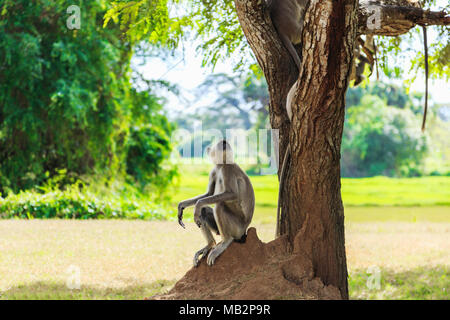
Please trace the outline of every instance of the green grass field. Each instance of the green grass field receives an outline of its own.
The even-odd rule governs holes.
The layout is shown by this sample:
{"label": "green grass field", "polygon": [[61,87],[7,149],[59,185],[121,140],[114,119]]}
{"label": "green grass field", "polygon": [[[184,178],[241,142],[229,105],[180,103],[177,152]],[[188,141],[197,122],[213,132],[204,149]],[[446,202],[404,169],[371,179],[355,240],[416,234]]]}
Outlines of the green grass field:
{"label": "green grass field", "polygon": [[[345,208],[346,221],[411,221],[450,222],[450,177],[431,177],[398,179],[385,177],[353,179],[347,178],[342,179],[342,196]],[[271,175],[269,176],[252,176],[251,180],[255,191],[256,204],[254,221],[265,223],[274,223],[276,216],[278,185],[277,176]],[[179,201],[199,195],[206,191],[208,180],[207,171],[197,171],[191,167],[187,167],[183,172],[179,182],[180,186],[179,191],[173,195],[173,203],[174,209]],[[192,210],[186,210],[186,217],[192,220]]]}
{"label": "green grass field", "polygon": [[[189,221],[185,230],[174,221],[109,220],[15,220],[0,220],[0,299],[141,299],[169,289],[191,266],[193,253],[204,245],[199,229]],[[350,294],[351,299],[449,299],[450,281],[450,177],[437,177],[406,179],[393,179],[378,177],[363,179],[343,179],[342,185],[346,219],[346,246]],[[275,176],[255,176],[250,178],[254,184],[257,203],[253,222],[261,239],[266,242],[274,238],[277,191],[277,181]],[[204,175],[183,174],[178,192],[174,194],[173,207],[179,201],[205,192],[208,177]],[[79,271],[80,289],[68,288],[68,281],[73,278],[73,268]],[[379,271],[379,287],[367,286],[373,276],[373,268]],[[191,209],[186,211],[186,222],[193,215]]]}
{"label": "green grass field", "polygon": [[[0,299],[140,299],[167,290],[190,269],[195,251],[204,246],[202,235],[193,223],[187,223],[185,230],[180,228],[176,222],[131,220],[0,220]],[[431,222],[414,223],[408,222],[347,222],[346,227],[346,245],[350,295],[351,299],[448,299],[450,286],[450,224]],[[260,238],[266,241],[273,239],[274,227],[270,224],[254,224]],[[368,288],[367,282],[371,276],[370,269],[374,266],[380,269],[380,288]],[[79,270],[80,288],[70,286],[75,270]]]}

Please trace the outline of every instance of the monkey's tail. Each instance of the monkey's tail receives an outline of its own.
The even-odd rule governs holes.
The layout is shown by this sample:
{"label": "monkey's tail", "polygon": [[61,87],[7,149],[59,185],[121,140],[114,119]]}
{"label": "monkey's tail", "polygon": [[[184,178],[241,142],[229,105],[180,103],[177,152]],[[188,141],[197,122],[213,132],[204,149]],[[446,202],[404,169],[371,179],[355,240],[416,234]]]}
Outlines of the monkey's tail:
{"label": "monkey's tail", "polygon": [[283,187],[284,189],[285,179],[286,167],[291,154],[290,149],[290,144],[289,144],[286,150],[281,169],[280,179],[278,196],[277,215],[276,233],[275,237],[278,237],[280,234],[280,218],[281,198],[281,194]]}
{"label": "monkey's tail", "polygon": [[377,48],[377,43],[375,39],[374,40],[374,47],[375,53],[374,51],[375,59],[376,73],[377,81],[379,81],[379,67],[378,63]]}
{"label": "monkey's tail", "polygon": [[424,50],[425,58],[424,56],[425,62],[424,60],[425,68],[425,103],[423,119],[422,126],[422,133],[425,129],[425,126],[427,114],[428,104],[428,88],[429,74],[428,55],[427,34],[426,26],[424,24],[422,27],[423,31],[424,43]]}

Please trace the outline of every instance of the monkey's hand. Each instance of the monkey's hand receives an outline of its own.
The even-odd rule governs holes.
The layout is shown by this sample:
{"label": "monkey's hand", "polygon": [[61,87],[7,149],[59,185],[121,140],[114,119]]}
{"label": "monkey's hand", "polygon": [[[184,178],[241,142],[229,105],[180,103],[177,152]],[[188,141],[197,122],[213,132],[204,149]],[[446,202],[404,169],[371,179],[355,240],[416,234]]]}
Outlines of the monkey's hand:
{"label": "monkey's hand", "polygon": [[195,207],[194,212],[194,221],[199,228],[201,227],[201,218],[200,220],[201,212],[201,206],[199,206],[198,203]]}
{"label": "monkey's hand", "polygon": [[183,216],[183,210],[186,208],[182,205],[181,201],[178,206],[178,222],[184,229],[185,227],[185,226],[182,220]]}

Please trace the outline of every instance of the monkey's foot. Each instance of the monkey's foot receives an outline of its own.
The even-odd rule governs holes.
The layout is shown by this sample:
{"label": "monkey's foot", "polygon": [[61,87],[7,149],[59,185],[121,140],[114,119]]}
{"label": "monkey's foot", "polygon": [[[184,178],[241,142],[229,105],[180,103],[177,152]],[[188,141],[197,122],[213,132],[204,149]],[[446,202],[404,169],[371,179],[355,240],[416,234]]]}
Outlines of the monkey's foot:
{"label": "monkey's foot", "polygon": [[207,258],[207,264],[211,267],[214,263],[217,257],[221,255],[229,245],[233,242],[233,238],[225,240],[224,240],[214,247],[209,254]]}
{"label": "monkey's foot", "polygon": [[212,247],[208,245],[195,253],[194,257],[193,262],[194,267],[197,267],[200,259],[201,259],[200,256],[205,257],[211,249]]}

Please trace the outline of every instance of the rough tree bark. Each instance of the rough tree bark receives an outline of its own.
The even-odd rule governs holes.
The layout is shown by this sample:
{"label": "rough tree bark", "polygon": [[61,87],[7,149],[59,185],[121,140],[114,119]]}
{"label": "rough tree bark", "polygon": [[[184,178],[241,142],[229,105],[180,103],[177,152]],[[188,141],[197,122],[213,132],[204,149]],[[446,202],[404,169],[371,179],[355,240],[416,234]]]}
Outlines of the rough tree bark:
{"label": "rough tree bark", "polygon": [[[374,13],[367,8],[368,1],[346,0],[311,0],[306,13],[302,45],[302,67],[299,74],[292,59],[280,41],[265,6],[265,0],[234,0],[239,20],[245,35],[267,80],[270,97],[270,119],[272,128],[279,129],[279,145],[276,149],[282,163],[287,145],[291,144],[291,161],[286,177],[286,182],[282,195],[281,234],[287,234],[294,251],[312,263],[314,276],[319,277],[325,285],[335,285],[340,291],[343,299],[348,299],[348,291],[344,231],[344,213],[340,189],[340,150],[344,120],[345,98],[356,35],[368,33],[387,35],[397,35],[406,32],[417,24],[448,24],[449,20],[445,13],[430,13],[414,7],[395,6],[378,0],[382,27],[378,31],[366,28],[368,18]],[[294,100],[292,124],[288,119],[285,107],[286,96],[290,88],[298,78],[300,82]],[[402,5],[406,0],[396,0]]]}
{"label": "rough tree bark", "polygon": [[[358,34],[371,34],[387,36],[397,36],[409,32],[410,29],[417,25],[450,25],[450,18],[447,13],[442,11],[436,12],[422,9],[418,1],[408,0],[380,0],[376,1],[368,0],[360,0],[358,12]],[[374,14],[376,10],[379,15],[379,20],[380,26],[376,28],[371,28],[368,22]]]}

